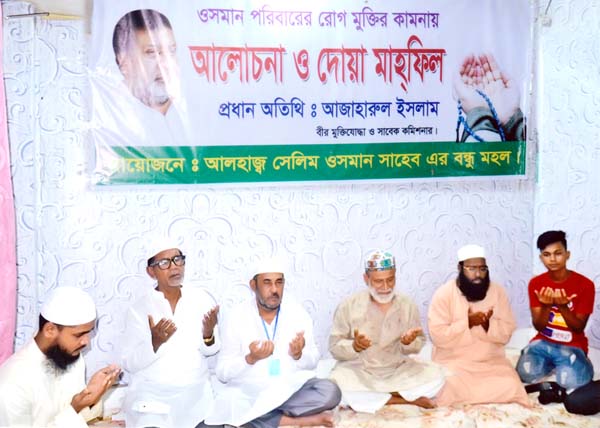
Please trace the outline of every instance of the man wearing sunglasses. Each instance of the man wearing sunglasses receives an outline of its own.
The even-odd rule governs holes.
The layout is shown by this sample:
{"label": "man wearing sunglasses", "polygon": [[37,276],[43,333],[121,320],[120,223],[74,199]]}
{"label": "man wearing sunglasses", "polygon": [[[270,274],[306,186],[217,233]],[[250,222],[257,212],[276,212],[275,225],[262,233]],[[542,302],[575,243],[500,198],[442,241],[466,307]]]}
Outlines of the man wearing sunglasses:
{"label": "man wearing sunglasses", "polygon": [[127,426],[142,427],[194,427],[203,421],[212,406],[213,396],[209,380],[207,357],[215,354],[220,347],[216,326],[219,307],[208,292],[197,288],[183,287],[186,257],[177,246],[163,242],[156,246],[147,262],[146,273],[156,282],[153,289],[149,289],[128,311],[123,341],[123,366],[131,376],[129,389],[124,404]]}
{"label": "man wearing sunglasses", "polygon": [[466,245],[458,250],[458,277],[447,282],[436,291],[431,301],[428,317],[429,331],[433,345],[432,360],[446,367],[450,373],[444,386],[436,398],[437,405],[444,406],[456,404],[507,403],[512,402],[529,406],[528,397],[516,371],[505,356],[504,347],[517,326],[504,288],[495,282],[491,282],[484,249],[477,245]]}

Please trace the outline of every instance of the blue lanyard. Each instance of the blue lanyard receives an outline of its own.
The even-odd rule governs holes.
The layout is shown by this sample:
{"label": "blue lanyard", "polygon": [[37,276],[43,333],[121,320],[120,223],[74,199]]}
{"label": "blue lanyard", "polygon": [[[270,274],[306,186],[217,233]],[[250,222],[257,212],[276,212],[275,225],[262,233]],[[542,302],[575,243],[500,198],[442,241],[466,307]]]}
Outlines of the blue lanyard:
{"label": "blue lanyard", "polygon": [[275,320],[275,324],[273,332],[273,338],[270,337],[268,331],[266,324],[263,318],[261,316],[261,320],[263,325],[264,330],[268,340],[273,341],[275,337],[278,323],[278,319],[280,310],[280,308],[278,308]]}

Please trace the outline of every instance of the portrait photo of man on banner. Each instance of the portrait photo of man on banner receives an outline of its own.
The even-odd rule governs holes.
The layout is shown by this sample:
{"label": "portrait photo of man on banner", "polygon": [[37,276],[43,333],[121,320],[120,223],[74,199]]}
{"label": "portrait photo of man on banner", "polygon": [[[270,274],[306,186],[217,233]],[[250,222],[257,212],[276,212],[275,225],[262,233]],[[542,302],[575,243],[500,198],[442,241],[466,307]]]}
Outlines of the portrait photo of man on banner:
{"label": "portrait photo of man on banner", "polygon": [[169,19],[159,11],[151,9],[136,9],[128,12],[121,17],[115,25],[112,40],[115,62],[121,75],[121,80],[106,85],[93,94],[98,96],[99,104],[113,104],[116,108],[112,111],[99,108],[95,110],[101,122],[115,125],[117,132],[106,140],[111,145],[144,146],[172,146],[189,145],[189,123],[185,101],[181,96],[179,67],[176,55],[177,45]]}

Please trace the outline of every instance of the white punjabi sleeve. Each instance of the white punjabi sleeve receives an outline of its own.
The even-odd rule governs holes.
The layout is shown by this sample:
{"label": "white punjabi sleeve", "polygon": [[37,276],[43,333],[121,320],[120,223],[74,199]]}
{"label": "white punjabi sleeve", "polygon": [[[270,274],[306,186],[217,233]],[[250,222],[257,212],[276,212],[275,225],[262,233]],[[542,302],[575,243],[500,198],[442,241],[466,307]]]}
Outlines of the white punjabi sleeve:
{"label": "white punjabi sleeve", "polygon": [[302,356],[296,362],[298,368],[301,369],[311,370],[316,368],[320,355],[314,339],[314,333],[313,322],[308,313],[304,309],[300,307],[300,310],[297,317],[302,320],[304,331],[305,346],[302,352]]}
{"label": "white punjabi sleeve", "polygon": [[131,373],[135,373],[147,367],[157,359],[160,353],[160,347],[157,353],[154,352],[148,318],[148,314],[138,312],[133,308],[129,308],[127,315],[125,329],[122,338],[121,347],[122,345],[122,365],[124,369]]}
{"label": "white punjabi sleeve", "polygon": [[228,317],[224,317],[220,323],[221,345],[217,360],[216,371],[217,378],[222,382],[226,383],[242,375],[250,366],[246,361],[245,357],[248,352],[248,349],[242,349],[242,341],[243,327],[234,312]]}

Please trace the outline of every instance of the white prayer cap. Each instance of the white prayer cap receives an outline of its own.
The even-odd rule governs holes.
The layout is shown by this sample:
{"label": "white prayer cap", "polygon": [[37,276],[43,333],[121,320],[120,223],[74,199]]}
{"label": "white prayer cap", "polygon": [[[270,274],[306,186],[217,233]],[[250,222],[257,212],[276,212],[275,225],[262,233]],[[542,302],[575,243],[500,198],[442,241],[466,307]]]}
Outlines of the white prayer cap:
{"label": "white prayer cap", "polygon": [[96,308],[93,300],[88,293],[79,288],[71,286],[60,286],[50,292],[42,306],[41,311],[41,315],[47,320],[55,324],[66,326],[75,326],[85,324],[96,319]]}
{"label": "white prayer cap", "polygon": [[161,237],[156,237],[150,241],[146,247],[147,251],[146,258],[149,259],[155,256],[159,253],[166,250],[173,249],[180,249],[180,243],[173,239],[168,237],[160,236]]}
{"label": "white prayer cap", "polygon": [[277,272],[278,273],[285,273],[286,268],[283,260],[277,257],[265,259],[256,263],[252,276],[257,275],[263,273]]}
{"label": "white prayer cap", "polygon": [[476,258],[485,258],[485,252],[484,248],[478,245],[473,244],[469,244],[464,246],[459,249],[457,253],[459,263],[469,259]]}

